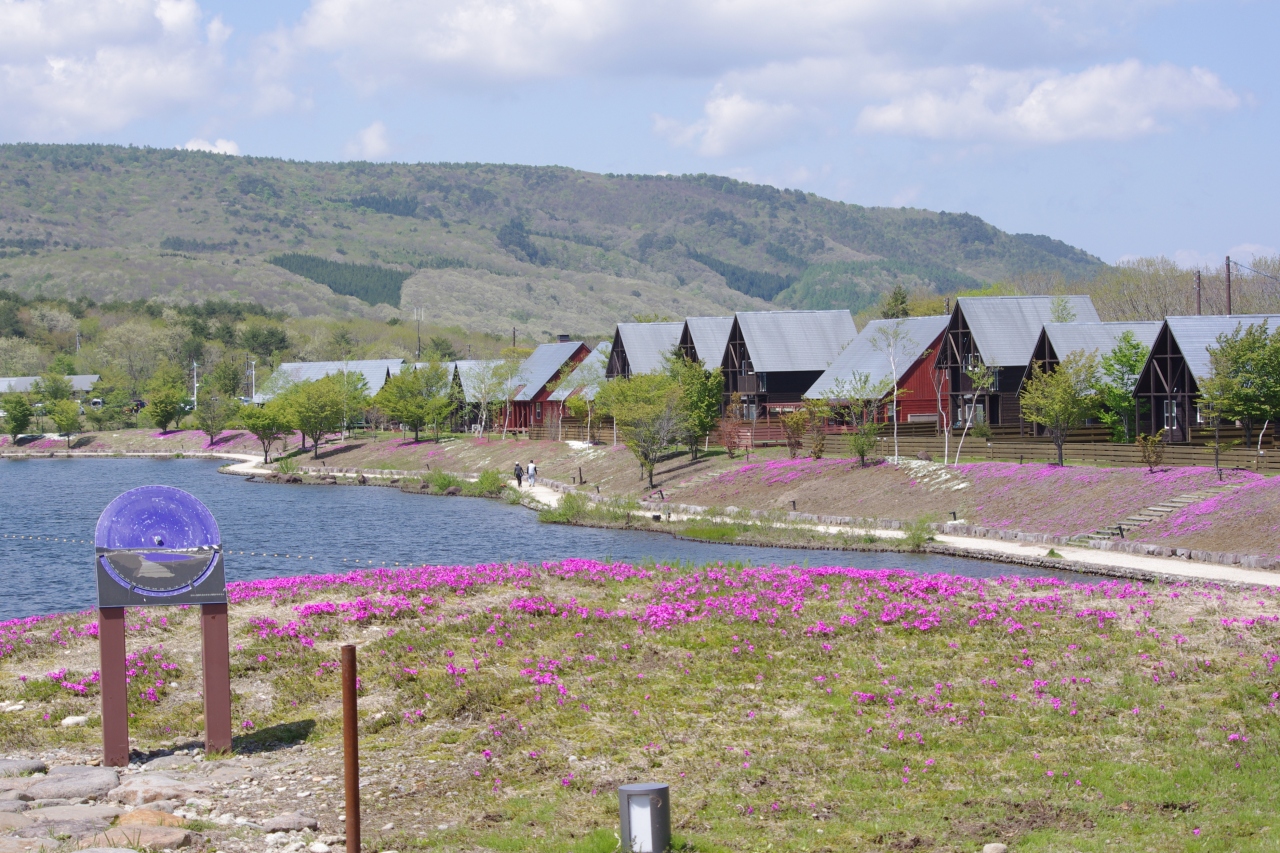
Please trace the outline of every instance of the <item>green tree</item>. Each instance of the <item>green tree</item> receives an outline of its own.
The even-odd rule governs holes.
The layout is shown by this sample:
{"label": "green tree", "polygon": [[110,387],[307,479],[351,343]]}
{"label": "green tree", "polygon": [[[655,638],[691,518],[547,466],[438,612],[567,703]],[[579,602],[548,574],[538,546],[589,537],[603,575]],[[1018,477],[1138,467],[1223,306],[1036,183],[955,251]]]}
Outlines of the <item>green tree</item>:
{"label": "green tree", "polygon": [[422,368],[409,368],[390,378],[374,398],[374,402],[387,416],[413,431],[415,441],[419,440],[420,430],[429,423],[436,423],[438,439],[438,425],[452,410],[452,402],[448,396],[450,388],[448,375],[440,364],[432,364]]}
{"label": "green tree", "polygon": [[274,355],[289,348],[289,343],[287,335],[281,327],[275,325],[260,323],[251,323],[243,328],[239,336],[239,342],[242,347],[255,355],[260,359],[265,361]]}
{"label": "green tree", "polygon": [[263,449],[263,464],[270,462],[270,451],[275,442],[287,436],[292,431],[289,413],[284,405],[275,399],[260,407],[249,405],[241,408],[239,412],[240,423],[259,441]]}
{"label": "green tree", "polygon": [[344,388],[336,375],[296,384],[288,395],[288,402],[292,425],[313,442],[313,458],[318,456],[318,442],[327,434],[337,430],[344,424]]}
{"label": "green tree", "polygon": [[909,295],[907,289],[899,282],[886,297],[881,314],[883,319],[898,319],[910,316],[908,301]]}
{"label": "green tree", "polygon": [[441,362],[445,362],[457,360],[459,356],[451,341],[447,337],[439,336],[431,336],[427,349],[428,354],[431,361]]}
{"label": "green tree", "polygon": [[667,356],[667,372],[676,382],[679,388],[679,407],[683,441],[689,449],[692,460],[696,460],[699,447],[715,428],[719,420],[724,387],[720,367],[706,369],[700,361],[688,359],[677,349]]}
{"label": "green tree", "polygon": [[157,368],[148,384],[145,400],[147,404],[147,413],[152,423],[163,432],[167,431],[170,424],[180,420],[189,402],[185,392],[185,375],[175,365],[166,362]]}
{"label": "green tree", "polygon": [[1252,427],[1258,423],[1265,423],[1280,414],[1280,332],[1274,335],[1269,334],[1266,321],[1246,327],[1238,326],[1233,333],[1220,335],[1215,345],[1209,348],[1212,371],[1220,383],[1219,416],[1240,421],[1244,429],[1246,444],[1252,444]]}
{"label": "green tree", "polygon": [[27,431],[33,419],[34,411],[25,395],[17,393],[10,393],[3,398],[3,405],[5,413],[6,430],[12,441],[16,443],[18,437]]}
{"label": "green tree", "polygon": [[209,375],[208,383],[225,398],[237,398],[241,396],[244,389],[245,379],[244,372],[237,358],[233,357],[226,357],[217,364]]}
{"label": "green tree", "polygon": [[1096,388],[1099,382],[1098,358],[1095,353],[1080,351],[1069,352],[1052,371],[1042,371],[1038,363],[1034,363],[1020,396],[1022,415],[1030,422],[1044,426],[1055,446],[1060,466],[1064,464],[1063,445],[1070,431],[1084,425],[1087,419],[1096,413],[1099,403]]}
{"label": "green tree", "polygon": [[1051,321],[1057,323],[1069,323],[1074,322],[1077,318],[1076,313],[1069,300],[1064,296],[1055,296],[1052,301],[1051,306]]}
{"label": "green tree", "polygon": [[71,399],[73,394],[73,387],[71,382],[65,375],[52,372],[44,375],[35,381],[33,391],[38,400],[47,404],[51,404]]}
{"label": "green tree", "polygon": [[212,444],[236,417],[240,404],[236,398],[216,390],[206,395],[195,413],[195,420],[199,429],[204,432]]}
{"label": "green tree", "polygon": [[1134,395],[1136,384],[1150,352],[1150,348],[1138,341],[1131,331],[1126,331],[1120,336],[1112,350],[1101,359],[1101,372],[1105,379],[1098,388],[1102,408],[1098,417],[1112,429],[1113,441],[1130,442],[1136,430],[1136,418],[1139,414]]}
{"label": "green tree", "polygon": [[650,489],[654,487],[653,475],[657,463],[673,444],[678,440],[683,428],[681,422],[680,385],[666,373],[651,373],[632,376],[628,379],[616,379],[605,384],[597,397],[597,404],[614,418],[624,443],[640,463],[642,476],[647,476]]}
{"label": "green tree", "polygon": [[900,319],[895,323],[878,327],[872,336],[871,345],[873,349],[885,355],[889,362],[890,372],[889,380],[892,384],[891,415],[893,426],[894,448],[894,458],[899,456],[898,429],[898,409],[897,404],[900,391],[897,380],[899,365],[904,363],[913,349],[918,350],[919,346],[907,331],[904,322]]}
{"label": "green tree", "polygon": [[58,400],[50,410],[50,415],[60,433],[66,436],[68,449],[70,448],[72,434],[81,430],[80,405],[72,400]]}

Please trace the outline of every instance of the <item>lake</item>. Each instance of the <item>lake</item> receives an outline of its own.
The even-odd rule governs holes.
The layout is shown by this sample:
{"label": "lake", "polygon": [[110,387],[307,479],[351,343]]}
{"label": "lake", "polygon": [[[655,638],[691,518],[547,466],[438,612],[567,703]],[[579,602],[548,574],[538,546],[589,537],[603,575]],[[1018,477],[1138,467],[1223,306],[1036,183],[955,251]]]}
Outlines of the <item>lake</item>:
{"label": "lake", "polygon": [[92,538],[100,511],[119,493],[145,484],[175,485],[195,495],[211,509],[221,528],[229,580],[343,571],[358,567],[555,560],[578,557],[634,562],[649,559],[703,563],[716,561],[903,568],[918,572],[990,577],[1007,574],[1050,576],[1089,582],[1084,576],[936,555],[787,549],[681,541],[663,534],[542,524],[530,510],[493,500],[409,495],[390,488],[289,486],[255,483],[216,473],[219,463],[201,460],[105,459],[0,461],[0,619],[82,609],[95,603]]}

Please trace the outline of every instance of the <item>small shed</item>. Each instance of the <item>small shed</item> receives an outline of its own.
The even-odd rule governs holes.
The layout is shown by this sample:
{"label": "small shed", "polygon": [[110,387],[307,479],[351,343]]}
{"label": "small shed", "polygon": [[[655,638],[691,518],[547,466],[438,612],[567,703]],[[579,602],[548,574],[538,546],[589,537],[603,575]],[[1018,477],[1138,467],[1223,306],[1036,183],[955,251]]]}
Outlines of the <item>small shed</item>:
{"label": "small shed", "polygon": [[738,312],[735,316],[721,365],[725,380],[726,406],[741,406],[744,418],[755,419],[771,409],[782,411],[793,410],[801,404],[804,394],[858,334],[848,310],[825,311]]}
{"label": "small shed", "polygon": [[539,345],[521,365],[512,384],[512,394],[506,422],[507,429],[526,430],[531,426],[542,426],[548,422],[548,407],[559,407],[562,403],[549,401],[552,390],[547,387],[567,370],[572,370],[590,354],[591,350],[582,341],[563,341]]}
{"label": "small shed", "polygon": [[1150,410],[1142,414],[1139,431],[1152,435],[1164,428],[1167,442],[1188,442],[1191,437],[1191,430],[1204,421],[1199,405],[1199,383],[1211,375],[1210,348],[1216,346],[1218,337],[1266,322],[1270,330],[1280,329],[1280,315],[1199,315],[1167,317],[1156,335],[1151,352],[1135,387],[1135,401],[1147,403]]}
{"label": "small shed", "polygon": [[[1020,416],[1017,392],[1044,325],[1061,320],[1064,313],[1073,317],[1072,322],[1098,323],[1100,320],[1089,296],[1004,296],[1000,297],[960,297],[953,310],[935,362],[935,368],[946,372],[951,401],[951,423],[963,422],[969,405],[975,406],[977,417],[985,417],[990,424],[1017,423]],[[984,365],[992,369],[994,377],[989,388],[975,390],[964,370]]]}
{"label": "small shed", "polygon": [[714,368],[722,363],[734,321],[732,315],[723,317],[692,317],[686,319],[680,336],[679,345],[686,358],[699,361],[707,368]]}
{"label": "small shed", "polygon": [[[934,359],[950,320],[948,315],[872,320],[819,378],[804,396],[809,399],[825,399],[838,398],[841,383],[851,381],[855,374],[866,375],[873,385],[886,381],[897,384],[899,391],[896,414],[891,404],[892,392],[887,394],[877,416],[878,420],[890,421],[896,416],[900,422],[937,422],[940,405],[946,405],[949,391],[945,373],[934,376]],[[900,337],[892,364],[883,331],[900,329]]]}
{"label": "small shed", "polygon": [[653,322],[649,323],[619,323],[616,328],[606,370],[607,379],[627,378],[631,376],[658,372],[663,369],[664,358],[675,350],[680,341],[684,326],[684,322]]}

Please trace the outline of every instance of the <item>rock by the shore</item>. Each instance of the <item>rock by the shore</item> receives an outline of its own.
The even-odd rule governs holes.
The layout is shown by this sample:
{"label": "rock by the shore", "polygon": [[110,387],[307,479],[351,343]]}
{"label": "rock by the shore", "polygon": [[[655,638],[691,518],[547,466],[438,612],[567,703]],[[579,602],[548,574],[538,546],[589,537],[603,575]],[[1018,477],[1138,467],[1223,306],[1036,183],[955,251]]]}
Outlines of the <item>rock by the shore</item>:
{"label": "rock by the shore", "polygon": [[0,777],[24,776],[34,773],[46,773],[48,769],[44,761],[34,760],[12,759],[0,759]]}
{"label": "rock by the shore", "polygon": [[171,813],[154,809],[140,808],[121,816],[116,822],[116,826],[158,826],[185,827],[185,820]]}
{"label": "rock by the shore", "polygon": [[297,812],[283,814],[265,821],[262,827],[269,832],[283,832],[313,830],[318,829],[318,821],[314,818]]}
{"label": "rock by the shore", "polygon": [[108,797],[111,801],[135,806],[162,800],[184,800],[211,793],[209,786],[180,781],[171,777],[157,773],[146,773],[127,778],[124,782],[109,792]]}
{"label": "rock by the shore", "polygon": [[119,786],[119,776],[115,771],[105,768],[70,766],[53,768],[48,777],[27,788],[27,792],[34,800],[49,799],[96,799],[106,796],[110,791]]}

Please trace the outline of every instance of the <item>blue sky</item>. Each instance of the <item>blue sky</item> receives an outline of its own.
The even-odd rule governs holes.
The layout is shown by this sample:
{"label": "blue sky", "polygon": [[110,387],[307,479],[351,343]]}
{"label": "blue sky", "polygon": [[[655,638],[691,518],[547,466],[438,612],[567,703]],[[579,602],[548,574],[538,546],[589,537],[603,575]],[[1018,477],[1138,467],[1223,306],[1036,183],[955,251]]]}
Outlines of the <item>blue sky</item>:
{"label": "blue sky", "polygon": [[710,172],[807,190],[849,202],[973,212],[1005,230],[1050,234],[1112,261],[1161,253],[1190,266],[1280,250],[1276,153],[1280,65],[1271,40],[1280,27],[1280,5],[1273,2],[1142,0],[843,0],[322,0],[0,0],[0,138],[5,141],[104,142],[215,148],[233,153],[312,160],[483,161],[562,165],[602,172]]}

